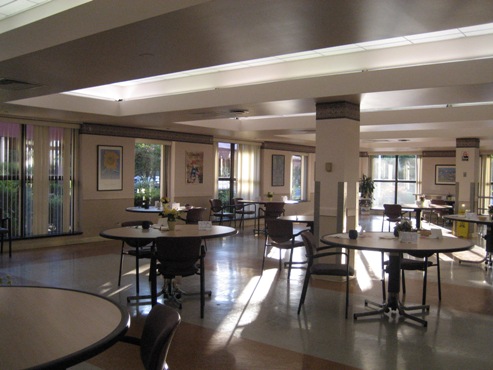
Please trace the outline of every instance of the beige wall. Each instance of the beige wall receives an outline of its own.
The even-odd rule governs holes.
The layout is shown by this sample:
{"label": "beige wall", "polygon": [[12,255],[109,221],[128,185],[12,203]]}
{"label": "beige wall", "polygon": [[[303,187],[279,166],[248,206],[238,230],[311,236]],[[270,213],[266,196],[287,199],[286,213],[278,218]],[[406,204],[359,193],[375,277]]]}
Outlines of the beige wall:
{"label": "beige wall", "polygon": [[435,165],[455,165],[456,161],[455,157],[425,157],[422,161],[422,193],[426,195],[441,195],[445,196],[449,193],[453,195],[455,192],[455,185],[435,185]]}

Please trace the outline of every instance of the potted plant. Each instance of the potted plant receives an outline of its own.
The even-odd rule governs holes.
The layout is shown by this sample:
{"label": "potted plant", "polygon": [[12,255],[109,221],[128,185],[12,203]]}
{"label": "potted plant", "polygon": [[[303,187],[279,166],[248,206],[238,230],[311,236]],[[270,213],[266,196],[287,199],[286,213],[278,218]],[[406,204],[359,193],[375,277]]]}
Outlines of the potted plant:
{"label": "potted plant", "polygon": [[403,231],[404,232],[409,232],[413,231],[412,222],[408,219],[404,219],[400,222],[397,222],[394,228],[394,236],[399,237],[399,232]]}
{"label": "potted plant", "polygon": [[373,194],[375,187],[374,182],[371,177],[367,176],[368,175],[363,174],[361,178],[359,183],[360,201],[360,209],[363,214],[369,214],[372,204],[373,198]]}
{"label": "potted plant", "polygon": [[273,192],[267,192],[267,197],[269,201],[272,201],[274,195]]}

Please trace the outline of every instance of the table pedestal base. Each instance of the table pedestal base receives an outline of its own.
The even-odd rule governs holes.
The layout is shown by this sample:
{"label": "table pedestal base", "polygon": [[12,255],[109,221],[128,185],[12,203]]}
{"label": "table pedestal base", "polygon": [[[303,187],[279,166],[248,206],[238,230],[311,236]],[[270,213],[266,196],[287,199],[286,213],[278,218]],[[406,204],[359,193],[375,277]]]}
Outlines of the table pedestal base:
{"label": "table pedestal base", "polygon": [[362,317],[387,314],[392,311],[396,311],[402,316],[409,319],[420,323],[425,327],[427,327],[427,321],[416,316],[410,314],[405,311],[420,310],[429,312],[429,305],[425,305],[405,306],[400,302],[398,298],[398,294],[390,293],[389,298],[387,302],[381,304],[367,300],[365,300],[365,306],[372,305],[377,307],[378,309],[374,311],[363,312],[354,314],[353,317],[355,320],[360,317]]}

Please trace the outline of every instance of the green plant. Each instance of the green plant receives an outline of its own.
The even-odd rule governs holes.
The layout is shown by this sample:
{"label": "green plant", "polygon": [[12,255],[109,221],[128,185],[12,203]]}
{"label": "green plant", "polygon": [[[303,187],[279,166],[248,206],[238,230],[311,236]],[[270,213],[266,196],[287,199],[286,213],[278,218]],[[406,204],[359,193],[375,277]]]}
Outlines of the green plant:
{"label": "green plant", "polygon": [[374,182],[371,177],[367,176],[363,174],[360,180],[359,187],[359,192],[361,193],[361,197],[363,198],[367,198],[371,200],[373,199],[373,194],[375,187]]}
{"label": "green plant", "polygon": [[169,220],[167,221],[176,221],[176,220],[180,214],[180,211],[176,209],[172,208],[166,208],[168,207],[164,208],[162,212],[159,213],[159,216],[161,217],[165,217]]}
{"label": "green plant", "polygon": [[400,231],[409,232],[413,231],[412,222],[408,219],[404,219],[400,222],[397,222],[394,228],[394,234],[397,238],[399,235],[399,233]]}

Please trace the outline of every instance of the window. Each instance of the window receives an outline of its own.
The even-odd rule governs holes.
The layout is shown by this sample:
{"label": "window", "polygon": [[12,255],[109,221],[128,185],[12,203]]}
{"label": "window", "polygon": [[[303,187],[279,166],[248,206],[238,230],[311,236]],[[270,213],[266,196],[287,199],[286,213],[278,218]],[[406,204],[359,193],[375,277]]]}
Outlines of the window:
{"label": "window", "polygon": [[260,178],[260,146],[245,144],[219,142],[217,146],[218,170],[218,198],[225,204],[231,204],[234,197],[241,197],[245,199],[255,199],[259,196]]}
{"label": "window", "polygon": [[373,207],[383,207],[383,204],[391,204],[414,203],[417,190],[417,156],[411,155],[378,155],[371,157],[371,168],[372,174],[375,184],[374,198]]}
{"label": "window", "polygon": [[161,194],[168,195],[167,184],[168,174],[169,147],[161,144],[146,143],[138,141],[135,145],[135,163],[134,186],[134,206],[141,206],[144,200],[148,201],[151,206],[161,198]]}
{"label": "window", "polygon": [[294,200],[307,200],[307,169],[308,157],[301,155],[293,155],[291,158],[291,173],[290,194],[290,198]]}
{"label": "window", "polygon": [[75,194],[73,172],[75,158],[74,149],[76,130],[68,128],[18,124],[10,123],[0,123],[0,155],[1,159],[0,178],[0,206],[6,215],[11,217],[13,237],[20,238],[36,236],[68,234],[75,231],[75,219],[74,202]]}
{"label": "window", "polygon": [[483,214],[488,213],[489,206],[493,204],[493,164],[492,155],[481,155],[481,172],[480,191],[478,199],[478,213]]}

